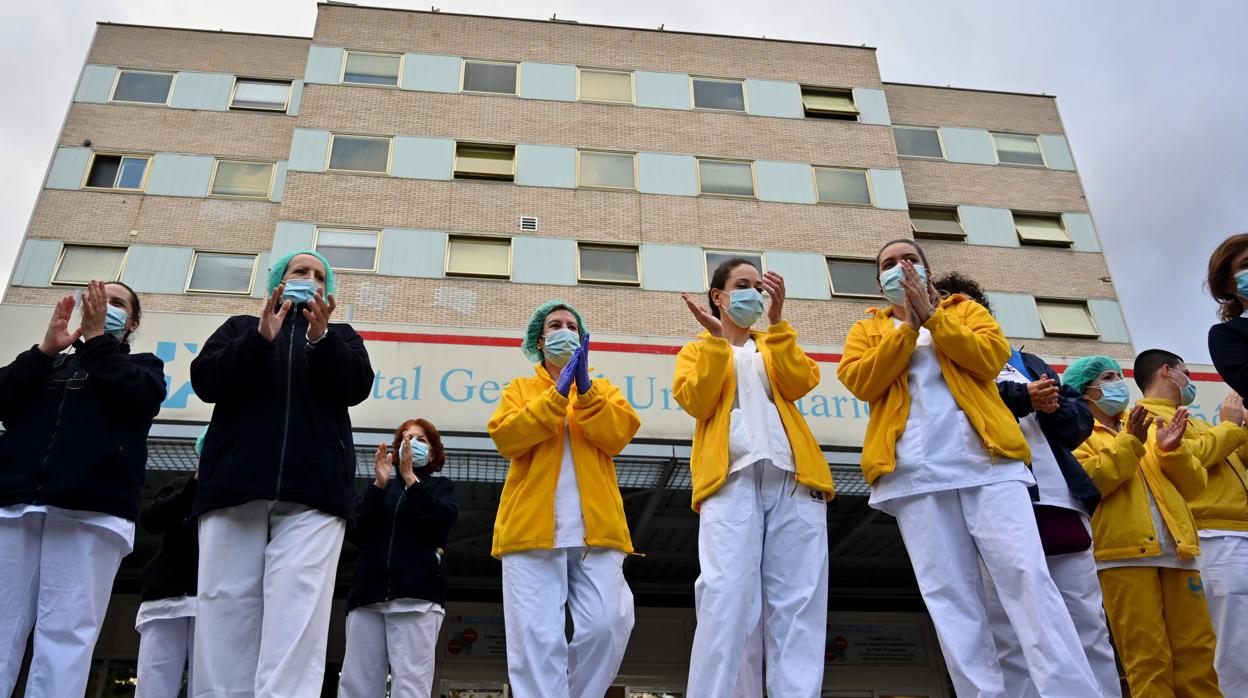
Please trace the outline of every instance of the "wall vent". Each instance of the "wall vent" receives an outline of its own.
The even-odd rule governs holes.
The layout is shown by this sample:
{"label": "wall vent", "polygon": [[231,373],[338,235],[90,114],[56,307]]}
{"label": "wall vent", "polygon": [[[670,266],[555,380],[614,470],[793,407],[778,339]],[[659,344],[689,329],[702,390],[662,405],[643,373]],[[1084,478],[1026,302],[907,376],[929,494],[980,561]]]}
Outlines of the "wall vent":
{"label": "wall vent", "polygon": [[526,216],[521,216],[519,226],[521,231],[536,232],[539,228],[538,217]]}

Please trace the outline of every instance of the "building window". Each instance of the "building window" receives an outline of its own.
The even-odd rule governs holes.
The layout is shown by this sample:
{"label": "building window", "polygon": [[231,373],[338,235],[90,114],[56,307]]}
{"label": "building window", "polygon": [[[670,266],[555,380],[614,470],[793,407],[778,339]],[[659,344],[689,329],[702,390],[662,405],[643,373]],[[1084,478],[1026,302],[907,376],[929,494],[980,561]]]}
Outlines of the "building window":
{"label": "building window", "polygon": [[280,81],[238,78],[236,82],[230,104],[230,109],[241,110],[280,111],[284,112],[288,107],[291,88],[291,81]]}
{"label": "building window", "polygon": [[761,276],[765,271],[764,258],[761,252],[722,250],[704,250],[704,256],[706,268],[706,284],[708,288],[716,270],[720,264],[735,258],[741,258],[745,259],[755,266]]}
{"label": "building window", "polygon": [[585,187],[635,190],[635,156],[631,153],[588,151],[578,151],[578,186]]}
{"label": "building window", "polygon": [[993,136],[998,162],[1004,164],[1010,164],[1034,166],[1045,166],[1044,160],[1037,137],[1030,135],[1015,135],[994,133]]}
{"label": "building window", "polygon": [[351,51],[347,51],[343,69],[342,82],[348,84],[379,86],[398,86],[402,55],[392,54]]}
{"label": "building window", "polygon": [[1060,215],[1028,214],[1014,213],[1013,217],[1017,233],[1021,242],[1025,244],[1060,246],[1070,246],[1072,242],[1063,225]]}
{"label": "building window", "polygon": [[639,273],[638,248],[630,246],[610,245],[587,243],[578,243],[578,281],[584,283],[596,283],[630,285],[636,285],[640,283]]}
{"label": "building window", "polygon": [[579,72],[579,100],[584,101],[605,102],[630,104],[634,103],[633,90],[633,76],[632,72],[581,68]]}
{"label": "building window", "polygon": [[449,236],[445,274],[449,276],[462,276],[500,278],[510,278],[511,242],[509,238],[487,237]]}
{"label": "building window", "polygon": [[120,70],[118,75],[110,101],[119,102],[145,104],[167,104],[175,77],[174,73],[128,70]]}
{"label": "building window", "polygon": [[866,205],[872,205],[871,192],[866,170],[818,167],[814,168],[819,203],[830,203]]}
{"label": "building window", "polygon": [[929,207],[911,206],[909,212],[913,233],[916,238],[955,239],[965,239],[965,232],[961,225],[956,208],[950,207]]}
{"label": "building window", "polygon": [[211,195],[230,197],[267,199],[270,197],[275,165],[270,162],[260,162],[217,160],[210,190]]}
{"label": "building window", "polygon": [[899,156],[944,159],[943,145],[937,128],[904,126],[896,126],[892,128]]}
{"label": "building window", "polygon": [[359,271],[375,271],[380,231],[374,230],[341,229],[331,228],[317,228],[314,248],[327,259],[334,270]]}
{"label": "building window", "polygon": [[465,60],[463,64],[462,91],[510,95],[515,95],[517,91],[517,80],[518,66],[514,63],[507,63]]}
{"label": "building window", "polygon": [[52,278],[53,284],[84,285],[93,280],[114,281],[119,279],[127,248],[80,245],[64,245]]}
{"label": "building window", "polygon": [[868,259],[827,258],[827,265],[833,295],[866,296],[878,297],[880,294],[877,269],[874,260]]}
{"label": "building window", "polygon": [[755,194],[752,162],[700,159],[698,165],[699,193],[740,197],[754,197]]}
{"label": "building window", "polygon": [[1078,302],[1037,299],[1036,303],[1045,336],[1085,337],[1092,338],[1099,337],[1099,332],[1086,303]]}
{"label": "building window", "polygon": [[143,190],[150,161],[150,156],[107,154],[95,153],[92,157],[85,182],[83,186],[87,188],[139,191]]}
{"label": "building window", "polygon": [[392,138],[386,137],[364,136],[355,135],[333,134],[331,138],[329,164],[327,169],[347,172],[388,173]]}
{"label": "building window", "polygon": [[246,255],[197,251],[194,255],[190,276],[185,291],[238,294],[251,294],[257,257],[253,255]]}
{"label": "building window", "polygon": [[801,94],[805,116],[809,118],[818,118],[840,120],[857,121],[859,112],[854,102],[852,90],[801,86]]}
{"label": "building window", "polygon": [[697,109],[704,109],[742,112],[746,110],[744,87],[743,82],[738,80],[709,79],[705,78],[692,78],[693,94],[693,106]]}
{"label": "building window", "polygon": [[457,143],[454,167],[454,177],[458,179],[483,179],[505,181],[514,181],[515,145],[476,144],[472,143]]}

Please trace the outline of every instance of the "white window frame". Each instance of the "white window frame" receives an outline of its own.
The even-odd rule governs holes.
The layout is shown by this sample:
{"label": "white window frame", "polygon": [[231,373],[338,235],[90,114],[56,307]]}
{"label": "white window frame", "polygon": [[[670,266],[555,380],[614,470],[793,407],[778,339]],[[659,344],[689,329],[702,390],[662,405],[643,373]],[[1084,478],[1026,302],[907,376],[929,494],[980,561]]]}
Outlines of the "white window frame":
{"label": "white window frame", "polygon": [[[518,97],[521,92],[521,64],[518,62],[487,59],[463,58],[460,62],[460,71],[459,92],[478,95],[487,95],[505,97]],[[515,88],[513,93],[507,93],[490,91],[470,90],[465,88],[467,68],[469,63],[501,65],[512,65],[515,70]]]}
{"label": "white window frame", "polygon": [[[124,68],[118,68],[109,95],[109,103],[128,105],[157,107],[169,105],[176,86],[178,75],[178,71],[170,71]],[[123,73],[137,73],[163,75],[171,75],[172,77],[164,102],[146,102],[115,99],[115,94]]]}
{"label": "white window frame", "polygon": [[[1035,298],[1037,314],[1043,334],[1047,337],[1060,338],[1099,339],[1102,335],[1090,306],[1086,300],[1063,298],[1046,298]],[[1062,332],[1051,332],[1045,326],[1043,313],[1041,309],[1044,305],[1055,306],[1064,306],[1077,307],[1083,310],[1087,317],[1092,329],[1090,333]]]}
{"label": "white window frame", "polygon": [[[1048,168],[1047,159],[1042,145],[1037,134],[990,131],[993,143],[994,157],[998,165],[1032,168]],[[1000,158],[998,137],[1003,137],[1026,138],[1030,138],[1034,140],[1038,152],[1042,161],[1038,164],[1009,162],[1003,162]]]}
{"label": "white window frame", "polygon": [[702,248],[703,286],[704,291],[709,291],[711,278],[714,272],[709,266],[707,258],[709,254],[726,255],[730,257],[747,257],[758,256],[761,267],[759,271],[760,275],[765,274],[768,268],[766,261],[766,252],[759,250],[736,249],[726,248]]}
{"label": "white window frame", "polygon": [[896,145],[896,140],[895,129],[906,129],[935,132],[941,155],[938,157],[934,156],[902,154],[898,148],[898,157],[901,158],[936,161],[947,161],[947,152],[943,140],[943,136],[939,127],[923,126],[904,124],[895,124],[891,127],[894,131],[893,137]]}
{"label": "white window frame", "polygon": [[[266,78],[235,76],[228,107],[231,111],[285,113],[289,108],[293,93],[293,80],[288,79]],[[238,106],[234,104],[240,82],[267,83],[275,84],[280,83],[285,83],[287,87],[286,100],[281,108]]]}
{"label": "white window frame", "polygon": [[[452,179],[478,181],[510,182],[514,183],[516,174],[517,162],[516,145],[505,143],[491,143],[472,141],[456,141],[453,158],[452,169]],[[460,172],[459,163],[460,158],[459,151],[461,146],[472,148],[494,149],[499,151],[510,148],[512,153],[511,162],[511,172],[509,177],[477,173],[473,173],[466,177],[458,176]]]}
{"label": "white window frame", "polygon": [[[447,237],[446,248],[442,274],[448,278],[511,280],[513,273],[514,251],[514,238],[507,236],[489,235],[466,233],[450,233]],[[462,272],[453,271],[450,267],[452,247],[455,240],[481,240],[491,242],[505,242],[508,250],[507,270],[506,275]]]}
{"label": "white window frame", "polygon": [[[957,206],[911,203],[908,212],[911,222],[911,232],[916,239],[962,241],[966,240],[966,231]],[[913,213],[915,209],[924,210],[932,210],[951,211],[955,221],[961,231],[961,235],[953,234],[924,232],[916,230],[913,220]]]}
{"label": "white window frame", "polygon": [[[586,66],[577,66],[577,101],[598,104],[621,104],[636,105],[636,87],[635,72],[630,70],[611,68],[601,68]],[[628,76],[630,85],[630,93],[628,101],[590,99],[582,96],[582,76],[585,71],[596,73],[610,73]]]}
{"label": "white window frame", "polygon": [[[636,152],[591,149],[577,149],[576,178],[578,188],[614,191],[637,191],[639,181],[638,160]],[[581,158],[583,154],[617,156],[630,156],[632,160],[633,182],[631,187],[615,187],[603,185],[583,184],[582,178]]]}
{"label": "white window frame", "polygon": [[[742,200],[758,200],[758,185],[755,161],[713,157],[698,157],[695,162],[696,184],[698,195]],[[718,162],[747,165],[749,166],[752,184],[752,191],[751,195],[718,193],[716,192],[704,192],[702,188],[701,167],[702,162]]]}
{"label": "white window frame", "polygon": [[[868,169],[851,167],[837,166],[811,165],[811,167],[816,203],[820,205],[830,205],[864,207],[875,207],[875,200],[873,182]],[[849,171],[862,174],[866,182],[869,201],[864,203],[860,202],[827,201],[820,198],[820,190],[818,182],[818,172],[821,170]]]}
{"label": "white window frame", "polygon": [[[399,89],[402,83],[405,60],[405,54],[384,51],[345,49],[343,53],[342,63],[340,69],[339,84],[357,87],[366,87],[386,89]],[[394,85],[388,85],[373,83],[346,81],[347,64],[352,53],[362,55],[367,55],[391,57],[397,57],[399,61]]]}
{"label": "white window frame", "polygon": [[[79,188],[88,191],[107,192],[144,193],[149,179],[153,162],[154,154],[113,151],[92,151]],[[144,171],[142,182],[137,189],[114,186],[110,187],[89,186],[87,183],[90,178],[92,170],[98,156],[142,159],[147,161]],[[119,163],[118,178],[121,173],[121,163]]]}
{"label": "white window frame", "polygon": [[333,266],[334,273],[344,272],[349,273],[377,273],[378,269],[383,241],[383,229],[362,227],[330,225],[319,225],[315,228],[311,249],[323,255],[325,254],[318,249],[320,235],[323,231],[353,233],[372,233],[376,235],[376,243],[374,247],[373,264],[372,268],[360,268]]}
{"label": "white window frame", "polygon": [[[737,114],[749,114],[749,98],[746,80],[741,78],[731,78],[696,75],[691,75],[689,81],[690,106],[693,110]],[[741,89],[743,106],[741,110],[697,106],[695,85],[697,81],[732,83],[740,84]]]}
{"label": "white window frame", "polygon": [[[642,262],[639,245],[622,244],[594,241],[577,241],[576,268],[576,276],[578,284],[619,286],[630,287],[640,287],[642,283]],[[635,281],[628,281],[597,279],[583,275],[581,264],[581,252],[582,248],[598,249],[609,248],[632,251],[636,261],[637,277]]]}
{"label": "white window frame", "polygon": [[[183,293],[192,294],[226,295],[235,296],[250,296],[254,290],[258,264],[259,255],[254,253],[245,253],[217,250],[204,250],[196,249],[193,253],[192,261],[189,267]],[[235,291],[204,289],[196,289],[191,287],[192,279],[201,254],[226,256],[247,257],[252,258],[252,270],[247,291]]]}
{"label": "white window frame", "polygon": [[105,281],[119,281],[124,273],[129,251],[128,246],[70,242],[63,242],[50,278],[50,285],[55,286],[86,287],[89,282],[63,281],[57,280],[64,259],[69,248],[84,248],[122,250],[122,257],[114,277],[110,279],[101,279]]}
{"label": "white window frame", "polygon": [[860,298],[877,299],[882,297],[882,292],[866,293],[861,293],[837,291],[831,269],[830,263],[835,262],[861,263],[874,267],[874,258],[837,255],[826,255],[824,268],[827,274],[830,292],[834,298]]}
{"label": "white window frame", "polygon": [[[391,170],[393,158],[394,136],[372,134],[341,132],[332,132],[330,138],[325,159],[325,172],[347,173],[360,175],[389,176]],[[331,167],[332,157],[335,142],[338,137],[355,138],[364,138],[378,140],[386,140],[388,144],[386,164],[384,171],[340,169]]]}
{"label": "white window frame", "polygon": [[[210,179],[208,194],[209,198],[217,198],[258,201],[271,200],[277,171],[277,163],[269,160],[251,160],[235,158],[215,158]],[[271,166],[269,182],[266,193],[264,197],[214,193],[219,167],[222,163],[239,164],[266,164]]]}
{"label": "white window frame", "polygon": [[[799,84],[799,96],[803,109],[803,118],[851,122],[855,123],[860,121],[861,111],[858,107],[851,87],[805,84]],[[812,110],[808,108],[803,95],[807,91],[814,93],[820,92],[829,93],[847,93],[854,110],[853,112],[841,111]],[[811,112],[816,116],[810,116]]]}

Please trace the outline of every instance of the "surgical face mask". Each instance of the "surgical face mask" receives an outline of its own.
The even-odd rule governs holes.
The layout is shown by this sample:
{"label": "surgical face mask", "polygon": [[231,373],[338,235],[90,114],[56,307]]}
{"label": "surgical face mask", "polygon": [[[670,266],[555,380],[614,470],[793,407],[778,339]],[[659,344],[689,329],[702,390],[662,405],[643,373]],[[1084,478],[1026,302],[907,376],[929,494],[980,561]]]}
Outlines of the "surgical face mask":
{"label": "surgical face mask", "polygon": [[1197,393],[1197,389],[1195,385],[1188,376],[1184,376],[1186,383],[1180,384],[1168,375],[1172,372],[1177,372],[1167,366],[1167,378],[1177,385],[1180,389],[1180,406],[1186,406],[1190,405],[1194,402]]}
{"label": "surgical face mask", "polygon": [[1107,415],[1115,416],[1123,412],[1127,407],[1129,400],[1129,389],[1124,379],[1103,383],[1099,387],[1103,396],[1093,402]]}
{"label": "surgical face mask", "polygon": [[314,299],[320,286],[314,281],[309,279],[291,279],[286,281],[282,296],[283,300],[291,300],[293,306],[305,305]]}
{"label": "surgical face mask", "polygon": [[729,303],[725,311],[733,323],[742,328],[750,328],[762,315],[764,311],[764,303],[762,295],[756,288],[736,289],[729,294]]}
{"label": "surgical face mask", "polygon": [[553,364],[560,367],[564,366],[573,354],[580,346],[580,339],[578,333],[565,328],[556,330],[545,336],[543,351],[545,358]]}
{"label": "surgical face mask", "polygon": [[427,444],[412,438],[409,442],[411,447],[412,463],[415,468],[423,467],[428,464],[429,456],[429,448]]}
{"label": "surgical face mask", "polygon": [[107,305],[103,328],[106,333],[111,334],[120,341],[124,338],[128,316],[127,312],[122,309],[112,305]]}
{"label": "surgical face mask", "polygon": [[[902,266],[898,264],[880,274],[879,281],[884,297],[892,303],[899,306],[904,305],[905,292],[901,284],[904,277],[904,271]],[[926,269],[923,265],[915,264],[914,268],[921,285],[926,287],[927,283]]]}
{"label": "surgical face mask", "polygon": [[1236,284],[1236,291],[1239,296],[1246,298],[1248,298],[1248,268],[1234,275],[1234,277]]}

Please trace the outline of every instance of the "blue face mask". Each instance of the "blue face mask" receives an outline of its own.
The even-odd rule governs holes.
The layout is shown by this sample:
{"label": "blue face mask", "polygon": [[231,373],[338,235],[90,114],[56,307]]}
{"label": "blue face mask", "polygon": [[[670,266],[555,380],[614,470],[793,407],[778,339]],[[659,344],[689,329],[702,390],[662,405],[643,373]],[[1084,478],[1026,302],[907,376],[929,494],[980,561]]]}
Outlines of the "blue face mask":
{"label": "blue face mask", "polygon": [[112,305],[107,305],[103,328],[106,333],[111,334],[120,341],[126,333],[126,325],[128,321],[128,314],[122,309]]}
{"label": "blue face mask", "polygon": [[1181,385],[1172,378],[1169,377],[1169,372],[1174,370],[1167,368],[1167,378],[1180,387],[1180,406],[1186,406],[1191,405],[1195,400],[1197,393],[1197,388],[1188,376],[1184,376],[1186,382]]}
{"label": "blue face mask", "polygon": [[[899,264],[879,274],[879,281],[884,297],[892,303],[899,306],[904,305],[905,292],[901,284],[904,277],[903,267]],[[926,287],[927,283],[926,269],[923,265],[915,264],[914,269],[919,278],[920,284]]]}
{"label": "blue face mask", "polygon": [[565,365],[573,354],[580,346],[580,339],[578,333],[568,329],[559,329],[545,336],[543,352],[546,359],[556,366],[561,367]]}
{"label": "blue face mask", "polygon": [[1103,397],[1094,401],[1098,408],[1108,415],[1115,416],[1122,413],[1127,407],[1129,400],[1129,389],[1124,379],[1103,383],[1099,387]]}
{"label": "blue face mask", "polygon": [[1246,298],[1248,298],[1248,268],[1234,275],[1234,278],[1236,282],[1236,291],[1239,296]]}
{"label": "blue face mask", "polygon": [[305,305],[315,298],[316,294],[320,287],[315,281],[307,279],[291,279],[286,281],[282,296],[283,300],[291,300],[293,306]]}
{"label": "blue face mask", "polygon": [[750,328],[762,315],[764,311],[764,303],[762,295],[756,288],[736,289],[729,294],[729,304],[725,311],[731,321],[741,328]]}
{"label": "blue face mask", "polygon": [[413,467],[418,468],[423,467],[428,464],[429,456],[429,448],[427,444],[412,438],[410,441]]}

